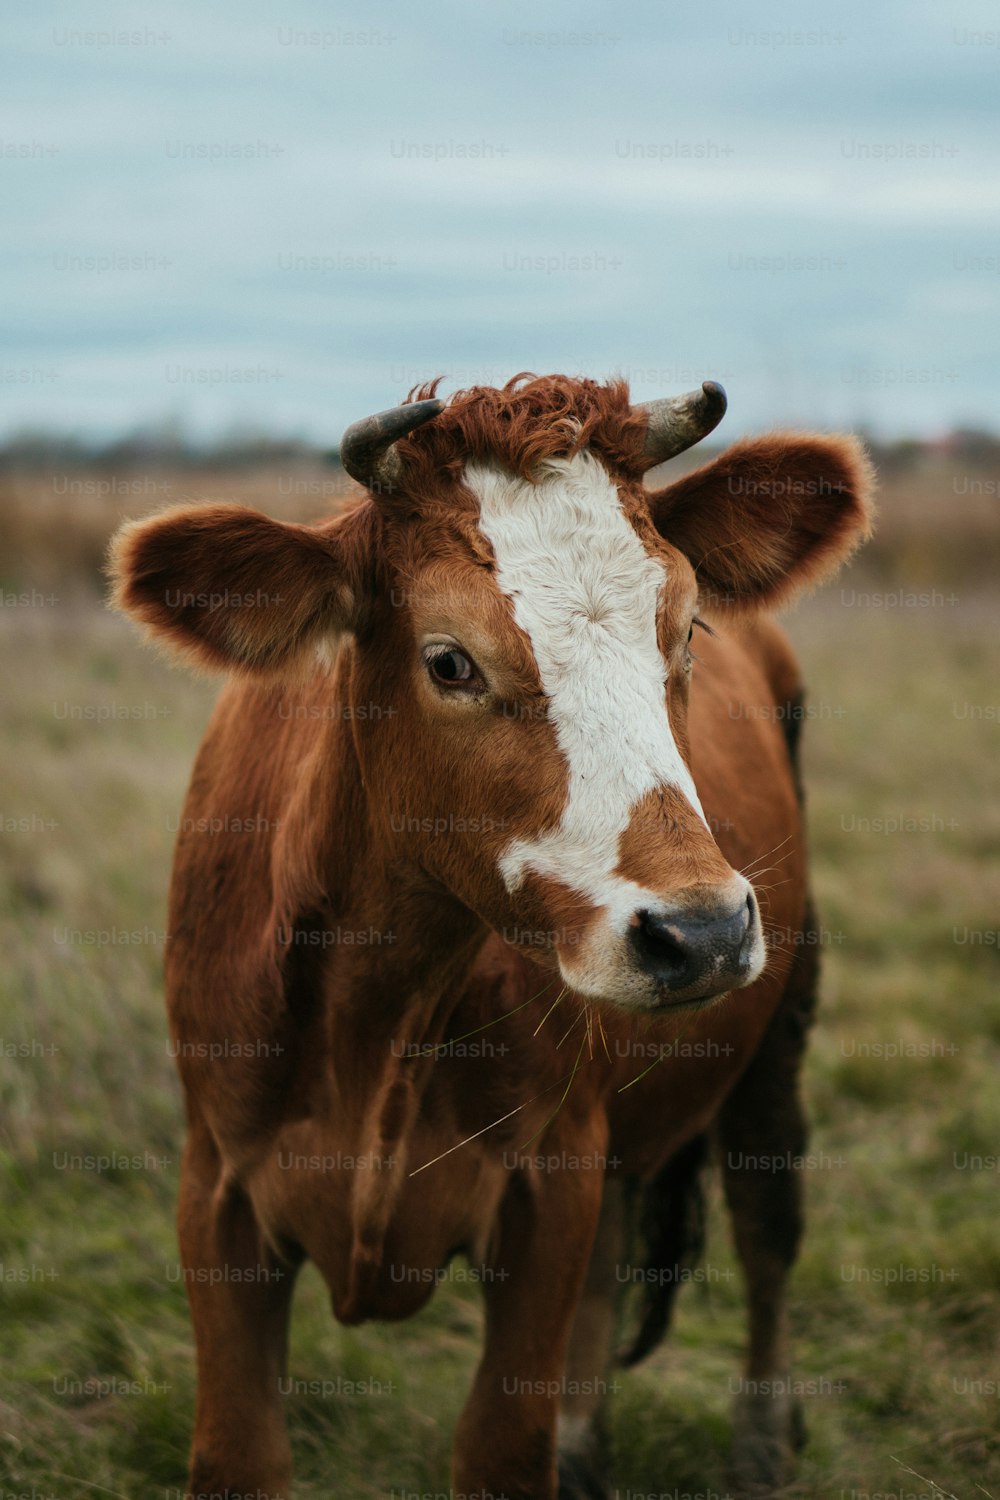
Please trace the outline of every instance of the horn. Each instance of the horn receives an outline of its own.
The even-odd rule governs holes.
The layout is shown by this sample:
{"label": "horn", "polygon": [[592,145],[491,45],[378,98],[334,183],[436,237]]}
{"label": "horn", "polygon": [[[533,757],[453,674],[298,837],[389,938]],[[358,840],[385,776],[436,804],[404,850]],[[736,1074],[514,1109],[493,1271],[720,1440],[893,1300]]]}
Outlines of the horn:
{"label": "horn", "polygon": [[396,441],[440,413],[445,403],[437,398],[403,404],[375,414],[354,423],[345,430],[339,449],[340,462],[349,475],[369,488],[390,487],[399,480],[401,469],[400,460],[393,447]]}
{"label": "horn", "polygon": [[647,413],[648,421],[644,450],[644,468],[650,468],[678,454],[698,442],[718,425],[727,408],[727,398],[722,386],[712,381],[704,381],[701,389],[683,395],[639,404],[632,409]]}

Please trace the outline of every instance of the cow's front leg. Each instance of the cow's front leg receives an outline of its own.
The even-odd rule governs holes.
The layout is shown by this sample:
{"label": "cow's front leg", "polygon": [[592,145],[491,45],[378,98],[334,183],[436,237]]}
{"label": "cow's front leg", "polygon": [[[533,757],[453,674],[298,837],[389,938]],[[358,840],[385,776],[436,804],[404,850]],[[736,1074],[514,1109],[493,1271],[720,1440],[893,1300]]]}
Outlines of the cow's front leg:
{"label": "cow's front leg", "polygon": [[792,1397],[786,1297],[788,1277],[796,1257],[803,1228],[803,1183],[799,1163],[806,1148],[807,1126],[799,1095],[799,1069],[814,1001],[818,967],[815,947],[807,946],[796,956],[784,998],[751,1064],[724,1105],[717,1126],[725,1194],[732,1217],[734,1238],[746,1279],[749,1319],[749,1336],[744,1377],[735,1402],[731,1479],[740,1495],[769,1496],[792,1478],[796,1450],[804,1445],[805,1436],[800,1403]]}
{"label": "cow's front leg", "polygon": [[571,1146],[576,1159],[588,1156],[596,1165],[583,1169],[566,1163],[561,1149],[547,1142],[543,1149],[548,1167],[513,1177],[501,1205],[497,1233],[484,1280],[485,1345],[473,1388],[457,1427],[453,1465],[454,1490],[459,1493],[482,1493],[512,1500],[556,1500],[556,1432],[569,1336],[591,1254],[603,1189],[603,1142],[582,1144],[578,1138]]}
{"label": "cow's front leg", "polygon": [[289,1492],[291,1461],[280,1386],[285,1367],[288,1321],[295,1270],[280,1262],[265,1245],[248,1200],[237,1184],[225,1180],[214,1148],[206,1134],[191,1132],[183,1156],[178,1221],[182,1261],[196,1340],[198,1385],[187,1500],[223,1500],[251,1494],[258,1500],[285,1500]]}
{"label": "cow's front leg", "polygon": [[609,1492],[607,1481],[608,1445],[605,1424],[606,1389],[614,1360],[614,1345],[620,1293],[619,1274],[627,1255],[625,1184],[621,1178],[605,1178],[600,1217],[582,1295],[574,1319],[566,1362],[566,1388],[562,1399],[558,1430],[559,1500],[605,1500]]}

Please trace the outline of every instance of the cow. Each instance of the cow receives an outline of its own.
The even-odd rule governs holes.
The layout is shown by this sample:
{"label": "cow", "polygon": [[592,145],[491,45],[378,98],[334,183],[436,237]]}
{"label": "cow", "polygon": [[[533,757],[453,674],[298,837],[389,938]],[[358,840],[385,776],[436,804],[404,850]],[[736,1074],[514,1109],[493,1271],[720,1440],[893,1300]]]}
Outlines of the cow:
{"label": "cow", "polygon": [[528,376],[439,399],[433,384],[346,431],[340,462],[362,488],[338,516],[317,526],[286,523],[229,503],[182,506],[125,525],[113,544],[114,601],[175,655],[227,678],[196,760],[175,852],[165,990],[188,1116],[177,1215],[199,1381],[187,1495],[288,1497],[292,1467],[282,1396],[292,1285],[306,1257],[320,1269],[341,1323],[408,1317],[425,1303],[453,1257],[467,1255],[483,1290],[484,1349],[453,1443],[454,1492],[536,1500],[607,1494],[605,1380],[615,1357],[616,1290],[631,1276],[629,1225],[642,1221],[644,1302],[627,1361],[656,1344],[697,1239],[699,1171],[709,1149],[718,1157],[747,1291],[750,1338],[734,1418],[732,1473],[744,1493],[763,1493],[787,1479],[799,1433],[792,1402],[766,1394],[789,1376],[786,1283],[800,1237],[804,1119],[796,1080],[815,993],[816,930],[809,897],[796,746],[803,690],[794,654],[770,613],[838,566],[868,530],[871,473],[853,438],[779,433],[740,441],[702,466],[651,489],[642,476],[709,434],[725,411],[725,392],[710,380],[688,395],[633,405],[625,382]]}

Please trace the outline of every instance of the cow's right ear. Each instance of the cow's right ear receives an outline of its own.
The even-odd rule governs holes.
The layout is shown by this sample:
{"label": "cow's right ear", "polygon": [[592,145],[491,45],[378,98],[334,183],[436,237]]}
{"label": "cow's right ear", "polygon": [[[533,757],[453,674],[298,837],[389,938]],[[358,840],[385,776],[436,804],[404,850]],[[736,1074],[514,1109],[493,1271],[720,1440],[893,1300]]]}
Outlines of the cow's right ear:
{"label": "cow's right ear", "polygon": [[365,595],[373,558],[373,506],[365,505],[334,522],[316,528],[283,523],[244,507],[229,504],[180,507],[123,526],[112,541],[109,569],[113,582],[112,604],[141,623],[156,640],[202,669],[274,676],[294,669],[325,643],[353,628]]}

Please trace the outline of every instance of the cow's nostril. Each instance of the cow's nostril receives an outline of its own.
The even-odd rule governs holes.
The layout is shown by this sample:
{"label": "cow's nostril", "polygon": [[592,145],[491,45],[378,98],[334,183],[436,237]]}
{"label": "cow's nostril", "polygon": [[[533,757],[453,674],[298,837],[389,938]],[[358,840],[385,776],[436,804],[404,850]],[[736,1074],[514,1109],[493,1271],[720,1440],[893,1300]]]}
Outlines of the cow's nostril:
{"label": "cow's nostril", "polygon": [[679,976],[688,964],[688,954],[682,930],[678,925],[643,909],[638,914],[638,924],[633,930],[633,940],[641,956],[647,958],[651,967],[655,966],[667,978],[671,969]]}

